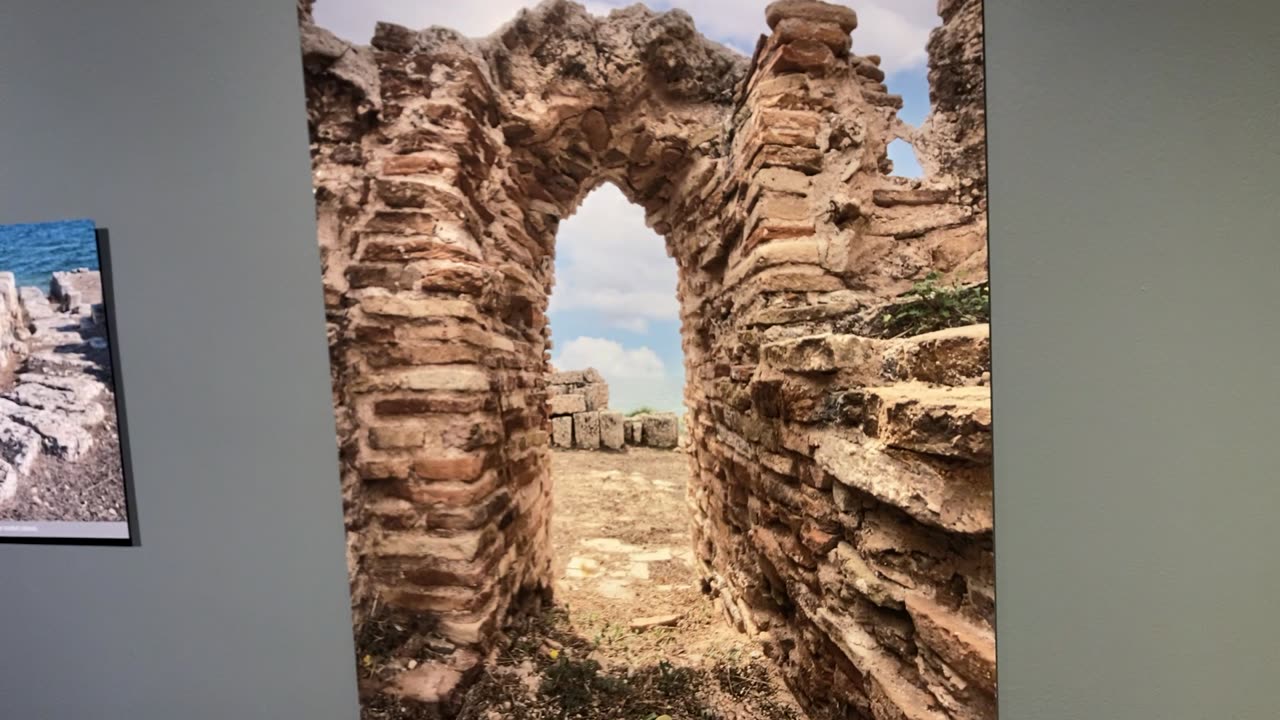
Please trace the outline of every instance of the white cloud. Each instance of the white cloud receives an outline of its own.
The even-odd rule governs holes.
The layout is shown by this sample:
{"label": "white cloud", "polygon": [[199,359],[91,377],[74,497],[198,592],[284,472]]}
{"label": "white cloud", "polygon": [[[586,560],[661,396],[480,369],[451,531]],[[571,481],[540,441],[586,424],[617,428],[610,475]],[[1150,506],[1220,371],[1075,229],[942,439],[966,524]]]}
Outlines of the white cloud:
{"label": "white cloud", "polygon": [[412,0],[317,0],[314,10],[315,20],[317,24],[350,41],[366,44],[371,40],[376,21],[384,21],[415,29],[437,26],[452,28],[470,37],[488,36],[514,17],[519,9],[538,4],[529,0],[466,0],[455,2]]}
{"label": "white cloud", "polygon": [[[535,0],[477,0],[450,2],[415,0],[318,0],[314,9],[317,23],[354,42],[367,43],[371,38],[375,22],[381,20],[417,29],[437,25],[453,28],[470,37],[488,36],[513,18],[519,9],[536,5]],[[936,14],[936,0],[844,0],[859,14],[859,28],[854,31],[854,49],[861,54],[878,54],[882,56],[884,69],[890,73],[924,66],[925,46],[929,30],[940,22]],[[747,54],[753,50],[756,37],[768,31],[764,18],[764,9],[770,0],[648,0],[647,4],[659,10],[677,7],[689,13],[703,34]],[[584,4],[594,13],[602,14],[611,8],[629,5],[633,0],[592,0]]]}
{"label": "white cloud", "polygon": [[552,361],[556,368],[563,370],[595,368],[608,380],[643,379],[657,379],[665,376],[665,365],[659,356],[651,349],[645,346],[626,350],[619,342],[607,339],[591,337],[579,337],[566,343]]}
{"label": "white cloud", "polygon": [[859,16],[859,27],[853,35],[855,53],[864,54],[879,54],[882,58],[882,68],[888,73],[924,68],[927,63],[926,45],[931,30],[942,23],[936,12],[937,0],[863,0],[847,3],[855,8]]}
{"label": "white cloud", "polygon": [[[925,46],[930,29],[940,23],[936,10],[936,0],[845,0],[837,3],[852,7],[858,15],[858,28],[853,32],[854,49],[858,54],[881,54],[883,69],[889,73],[923,66],[927,58]],[[772,0],[649,0],[652,7],[663,9],[674,6],[689,12],[702,34],[747,54],[753,51],[757,36],[769,32],[765,20],[765,9]],[[617,6],[629,4],[630,0],[618,0]]]}
{"label": "white cloud", "polygon": [[550,311],[587,310],[599,313],[609,325],[639,333],[647,331],[650,320],[678,320],[679,306],[676,296],[676,269],[674,261],[667,256],[663,239],[644,225],[644,210],[633,204],[614,186],[606,184],[588,196],[578,212],[561,224],[556,240],[558,257],[556,283],[551,296]]}
{"label": "white cloud", "polygon": [[683,368],[670,373],[660,357],[647,346],[627,348],[612,340],[592,337],[578,337],[564,345],[551,363],[559,370],[578,370],[592,367],[599,371],[609,386],[610,394],[609,409],[627,412],[643,407],[679,412],[683,412]]}

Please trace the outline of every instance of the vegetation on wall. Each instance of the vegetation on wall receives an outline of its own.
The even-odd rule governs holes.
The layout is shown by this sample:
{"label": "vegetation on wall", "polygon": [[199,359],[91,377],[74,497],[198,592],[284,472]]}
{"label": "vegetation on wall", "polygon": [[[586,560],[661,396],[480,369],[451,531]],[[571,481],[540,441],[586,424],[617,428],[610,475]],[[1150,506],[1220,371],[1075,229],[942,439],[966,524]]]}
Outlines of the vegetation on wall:
{"label": "vegetation on wall", "polygon": [[941,274],[935,271],[928,274],[881,313],[876,322],[880,337],[896,337],[917,335],[960,326],[990,322],[990,301],[989,282],[966,285],[955,282],[945,285],[941,280]]}

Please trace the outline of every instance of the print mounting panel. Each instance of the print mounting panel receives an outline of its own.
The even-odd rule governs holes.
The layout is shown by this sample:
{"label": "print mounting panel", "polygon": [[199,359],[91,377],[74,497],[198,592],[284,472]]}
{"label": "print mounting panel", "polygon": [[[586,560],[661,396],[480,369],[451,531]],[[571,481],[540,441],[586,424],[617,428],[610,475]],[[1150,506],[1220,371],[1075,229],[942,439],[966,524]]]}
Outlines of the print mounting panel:
{"label": "print mounting panel", "polygon": [[115,329],[108,232],[86,219],[0,226],[0,543],[135,545],[137,541]]}

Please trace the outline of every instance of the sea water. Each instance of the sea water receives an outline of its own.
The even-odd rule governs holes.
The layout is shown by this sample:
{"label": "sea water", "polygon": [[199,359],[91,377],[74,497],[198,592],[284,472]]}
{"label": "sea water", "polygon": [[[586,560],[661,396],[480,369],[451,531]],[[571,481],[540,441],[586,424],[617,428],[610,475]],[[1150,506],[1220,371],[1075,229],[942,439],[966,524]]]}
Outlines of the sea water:
{"label": "sea water", "polygon": [[36,286],[48,294],[52,272],[74,270],[80,268],[99,270],[99,258],[95,233],[95,222],[87,219],[70,220],[39,223],[0,225],[0,271],[13,272],[19,286]]}

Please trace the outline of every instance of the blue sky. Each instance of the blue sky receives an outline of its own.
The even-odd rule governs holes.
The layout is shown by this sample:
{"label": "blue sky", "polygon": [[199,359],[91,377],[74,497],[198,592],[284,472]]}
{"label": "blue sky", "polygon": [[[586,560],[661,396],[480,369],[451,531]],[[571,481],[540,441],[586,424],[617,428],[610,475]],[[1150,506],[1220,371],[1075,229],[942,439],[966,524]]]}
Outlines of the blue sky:
{"label": "blue sky", "polygon": [[[643,405],[677,411],[682,403],[683,370],[674,261],[667,257],[663,239],[645,227],[642,209],[629,204],[617,189],[606,185],[593,192],[574,216],[563,221],[557,240],[556,281],[549,312],[553,341],[552,360],[561,370],[595,366],[611,384],[611,408],[627,411]],[[935,0],[845,0],[858,14],[860,27],[853,32],[854,52],[880,55],[890,91],[904,96],[903,120],[919,126],[929,111],[925,45],[930,29],[939,24]],[[515,16],[519,9],[537,4],[534,0],[473,0],[469,2],[445,2],[437,0],[316,0],[316,23],[353,42],[368,43],[376,21],[382,20],[417,29],[439,24],[473,37],[489,35]],[[679,8],[689,12],[703,35],[749,55],[760,33],[767,32],[763,10],[770,0],[653,0],[644,3],[656,10]],[[896,143],[889,148],[898,175],[917,176],[921,170],[906,144]],[[597,15],[632,4],[634,0],[588,0],[582,4]]]}

